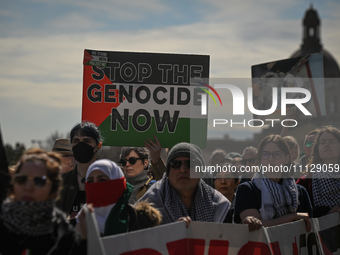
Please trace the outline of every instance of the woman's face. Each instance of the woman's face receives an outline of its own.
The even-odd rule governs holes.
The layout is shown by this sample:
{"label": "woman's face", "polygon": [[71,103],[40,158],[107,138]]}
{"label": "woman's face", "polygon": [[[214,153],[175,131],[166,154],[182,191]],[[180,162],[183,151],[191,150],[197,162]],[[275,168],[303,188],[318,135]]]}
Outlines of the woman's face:
{"label": "woman's face", "polygon": [[[124,173],[126,177],[133,177],[143,172],[147,165],[148,165],[148,161],[146,158],[143,162],[143,159],[138,159],[135,164],[132,165],[128,160],[125,166],[123,166]],[[131,157],[140,158],[137,153],[133,150],[132,150],[125,159],[127,160],[131,158]]]}
{"label": "woman's face", "polygon": [[95,170],[91,172],[86,181],[89,183],[102,182],[111,180],[110,179],[110,178],[100,170]]}
{"label": "woman's face", "polygon": [[319,137],[318,146],[318,150],[320,158],[325,162],[323,163],[332,162],[337,162],[340,155],[340,145],[336,138],[330,133],[325,132]]}
{"label": "woman's face", "polygon": [[54,199],[56,196],[56,193],[50,194],[52,185],[51,181],[47,177],[47,172],[46,165],[41,162],[28,162],[23,163],[23,164],[19,173],[14,176],[14,182],[13,189],[14,199],[17,201],[28,201],[41,202]]}
{"label": "woman's face", "polygon": [[221,172],[216,175],[216,178],[214,182],[215,186],[215,189],[222,193],[225,197],[227,197],[235,193],[235,189],[237,188],[238,184],[234,177],[231,173],[227,173]]}
{"label": "woman's face", "polygon": [[[273,142],[268,142],[263,148],[263,149],[260,155],[260,164],[262,164],[262,166],[274,166],[272,167],[279,166],[280,168],[281,164],[283,166],[289,162],[289,155],[285,155],[283,151]],[[267,171],[266,176],[271,179],[277,178],[281,178],[282,171],[278,171],[279,172],[268,172]]]}

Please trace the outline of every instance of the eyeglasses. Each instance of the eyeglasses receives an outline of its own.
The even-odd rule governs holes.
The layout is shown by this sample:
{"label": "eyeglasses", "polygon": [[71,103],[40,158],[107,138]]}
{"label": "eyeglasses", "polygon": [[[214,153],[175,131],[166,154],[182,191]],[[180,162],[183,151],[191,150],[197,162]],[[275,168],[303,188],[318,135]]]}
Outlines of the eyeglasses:
{"label": "eyeglasses", "polygon": [[126,165],[128,161],[130,165],[132,165],[136,164],[137,160],[143,160],[143,158],[130,157],[129,159],[125,159],[125,158],[120,159],[118,163],[119,163],[123,166],[127,166]]}
{"label": "eyeglasses", "polygon": [[34,185],[38,188],[43,188],[46,184],[46,183],[50,181],[47,177],[48,176],[31,176],[20,174],[18,174],[14,176],[14,183],[21,185],[22,185],[26,184],[27,180],[33,180]]}
{"label": "eyeglasses", "polygon": [[267,151],[263,151],[261,155],[261,159],[269,159],[271,155],[273,155],[271,156],[275,159],[279,159],[282,158],[283,152],[281,151],[275,151],[271,153]]}
{"label": "eyeglasses", "polygon": [[182,161],[178,160],[174,160],[170,162],[170,166],[175,169],[180,169],[182,164],[186,165],[184,166],[188,168],[194,167],[198,164],[196,162],[193,158],[192,160],[186,160]]}
{"label": "eyeglasses", "polygon": [[305,146],[309,148],[311,148],[313,146],[314,142],[315,141],[306,141]]}
{"label": "eyeglasses", "polygon": [[222,180],[225,182],[232,181],[230,180],[235,179],[233,178],[227,177],[229,178],[216,177],[215,180],[217,182],[222,182]]}
{"label": "eyeglasses", "polygon": [[334,145],[338,143],[339,142],[335,139],[331,139],[333,140],[321,140],[319,143],[319,145],[325,145],[328,141],[330,145]]}
{"label": "eyeglasses", "polygon": [[245,165],[245,163],[246,165],[248,161],[250,163],[248,164],[253,164],[255,162],[256,158],[250,158],[248,159],[243,159],[241,160],[241,164]]}

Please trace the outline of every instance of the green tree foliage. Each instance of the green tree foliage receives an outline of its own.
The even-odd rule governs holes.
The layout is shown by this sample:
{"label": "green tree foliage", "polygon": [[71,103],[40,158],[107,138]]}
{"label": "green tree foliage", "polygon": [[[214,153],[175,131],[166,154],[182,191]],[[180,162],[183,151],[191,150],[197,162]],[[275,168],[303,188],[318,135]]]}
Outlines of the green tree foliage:
{"label": "green tree foliage", "polygon": [[6,157],[7,157],[8,165],[15,165],[20,158],[23,153],[26,149],[24,144],[22,143],[17,142],[13,148],[12,145],[8,144],[5,145]]}
{"label": "green tree foliage", "polygon": [[41,147],[46,150],[49,151],[53,150],[52,149],[56,139],[65,138],[67,138],[67,136],[63,134],[58,132],[59,131],[56,131],[53,133],[43,141],[43,145]]}

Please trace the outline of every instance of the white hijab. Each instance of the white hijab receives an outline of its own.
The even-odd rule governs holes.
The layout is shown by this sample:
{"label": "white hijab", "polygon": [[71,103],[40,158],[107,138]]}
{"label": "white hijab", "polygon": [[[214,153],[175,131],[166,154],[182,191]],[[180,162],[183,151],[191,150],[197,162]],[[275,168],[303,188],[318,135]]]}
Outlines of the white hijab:
{"label": "white hijab", "polygon": [[[86,180],[87,180],[90,174],[95,170],[99,170],[104,173],[104,174],[110,178],[110,180],[119,179],[124,177],[123,171],[121,169],[116,163],[110,160],[106,159],[102,159],[96,161],[89,166],[86,176]],[[111,210],[115,205],[116,204],[109,204],[111,205],[100,207],[95,207],[94,210],[98,225],[99,229],[102,234],[104,233],[105,225],[106,220]]]}

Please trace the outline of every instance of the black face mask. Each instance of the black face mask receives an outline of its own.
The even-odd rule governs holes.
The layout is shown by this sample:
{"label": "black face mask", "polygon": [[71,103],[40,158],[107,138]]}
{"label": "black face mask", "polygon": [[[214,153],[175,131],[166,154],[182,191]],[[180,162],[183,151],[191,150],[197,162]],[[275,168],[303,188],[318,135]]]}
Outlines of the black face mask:
{"label": "black face mask", "polygon": [[88,144],[87,144],[83,142],[79,142],[79,143],[72,147],[72,149],[74,156],[75,160],[79,162],[80,163],[86,163],[90,162],[94,155],[94,148]]}

